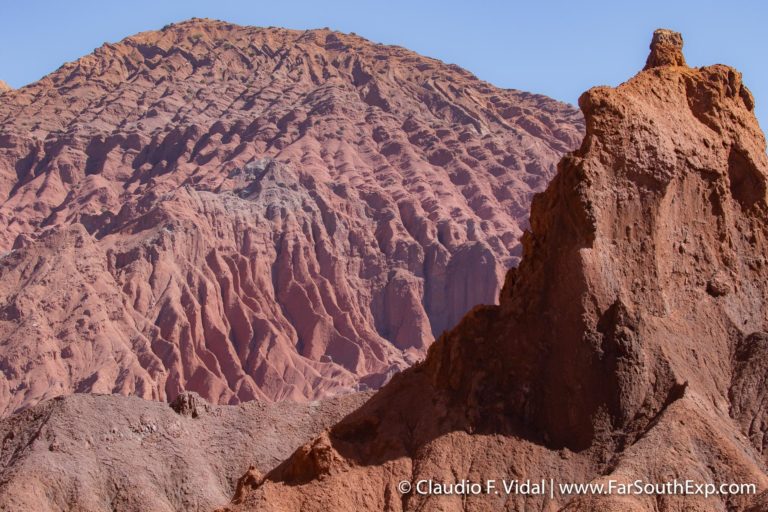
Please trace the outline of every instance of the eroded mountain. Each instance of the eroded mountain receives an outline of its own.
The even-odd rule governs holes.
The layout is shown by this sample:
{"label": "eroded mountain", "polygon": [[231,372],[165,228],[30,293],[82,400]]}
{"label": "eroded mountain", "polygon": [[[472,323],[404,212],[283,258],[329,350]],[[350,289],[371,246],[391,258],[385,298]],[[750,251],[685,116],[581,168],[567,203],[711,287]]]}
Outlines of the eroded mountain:
{"label": "eroded mountain", "polygon": [[475,304],[495,302],[506,270],[520,260],[519,238],[527,223],[530,198],[554,176],[556,162],[582,138],[583,119],[575,109],[542,96],[493,87],[463,70],[400,48],[375,44],[356,36],[321,30],[300,31],[247,27],[196,19],[103,46],[30,85],[4,93],[0,102],[0,366],[0,413],[7,414],[51,397],[78,392],[116,393],[166,401],[189,389],[218,404],[254,400],[307,400],[381,385],[394,373],[423,357],[430,343]]}

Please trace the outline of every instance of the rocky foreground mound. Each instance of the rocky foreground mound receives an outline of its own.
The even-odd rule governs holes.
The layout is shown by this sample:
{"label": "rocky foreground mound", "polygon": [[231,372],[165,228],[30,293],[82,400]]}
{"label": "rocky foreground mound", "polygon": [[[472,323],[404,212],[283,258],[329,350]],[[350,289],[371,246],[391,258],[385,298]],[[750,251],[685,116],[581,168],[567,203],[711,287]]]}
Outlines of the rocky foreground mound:
{"label": "rocky foreground mound", "polygon": [[130,397],[79,394],[47,401],[0,422],[0,511],[52,512],[65,510],[83,512],[135,512],[206,511],[227,503],[234,492],[238,478],[253,465],[252,471],[265,471],[284,459],[297,447],[340,419],[363,402],[367,394],[355,394],[319,402],[266,404],[253,402],[236,406],[211,406],[194,393],[184,393],[169,405]]}
{"label": "rocky foreground mound", "polygon": [[557,160],[580,141],[584,122],[576,109],[541,96],[495,88],[459,68],[399,48],[374,44],[356,36],[331,32],[242,27],[206,20],[192,20],[104,46],[29,86],[1,94],[0,111],[0,414],[10,413],[50,397],[77,392],[120,393],[164,401],[190,389],[216,403],[282,399],[303,400],[381,385],[392,373],[423,357],[428,345],[476,303],[494,303],[507,268],[519,260],[521,227],[526,227],[530,198],[553,177]]}
{"label": "rocky foreground mound", "polygon": [[755,119],[753,98],[734,69],[720,65],[696,69],[685,66],[679,33],[657,31],[646,68],[619,88],[595,87],[580,98],[587,134],[580,148],[562,160],[555,180],[534,200],[521,265],[508,273],[499,306],[479,306],[430,348],[426,361],[399,375],[360,409],[302,448],[263,479],[255,474],[244,477],[231,510],[332,511],[362,510],[475,511],[500,510],[677,511],[765,510],[767,499],[753,493],[705,495],[561,495],[486,494],[441,496],[399,492],[398,482],[424,479],[445,483],[509,479],[566,482],[662,484],[675,481],[754,484],[756,494],[768,489],[768,307],[768,205],[765,200],[768,171],[765,140]]}

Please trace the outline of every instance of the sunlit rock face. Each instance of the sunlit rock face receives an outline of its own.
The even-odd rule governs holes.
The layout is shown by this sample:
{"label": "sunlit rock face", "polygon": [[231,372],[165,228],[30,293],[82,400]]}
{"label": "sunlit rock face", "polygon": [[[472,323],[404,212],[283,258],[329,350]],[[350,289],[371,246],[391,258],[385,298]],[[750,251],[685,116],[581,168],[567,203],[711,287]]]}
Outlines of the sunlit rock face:
{"label": "sunlit rock face", "polygon": [[[483,511],[487,510],[660,511],[766,510],[768,501],[767,450],[768,294],[768,162],[765,139],[754,116],[754,100],[735,69],[720,65],[693,69],[684,64],[681,35],[662,30],[654,36],[647,68],[619,87],[596,87],[580,98],[587,133],[580,148],[564,157],[548,189],[534,198],[520,266],[508,272],[499,305],[478,306],[430,347],[426,361],[400,374],[359,409],[302,447],[262,479],[249,480],[237,491],[229,510],[334,510]],[[496,493],[445,495],[402,491],[401,482],[484,482],[492,479],[621,485],[682,482],[755,485],[707,497],[703,493],[630,494],[592,492],[587,495]]]}
{"label": "sunlit rock face", "polygon": [[400,48],[377,45],[356,36],[323,30],[305,31],[243,27],[206,20],[193,20],[104,46],[27,87],[4,93],[0,102],[0,298],[0,413],[7,414],[49,397],[76,392],[117,393],[170,401],[183,391],[195,391],[211,402],[232,404],[250,400],[308,400],[382,385],[392,374],[423,358],[430,343],[476,303],[495,303],[507,268],[518,263],[531,197],[554,176],[556,161],[582,139],[583,119],[575,109],[542,96],[495,88],[461,69]]}

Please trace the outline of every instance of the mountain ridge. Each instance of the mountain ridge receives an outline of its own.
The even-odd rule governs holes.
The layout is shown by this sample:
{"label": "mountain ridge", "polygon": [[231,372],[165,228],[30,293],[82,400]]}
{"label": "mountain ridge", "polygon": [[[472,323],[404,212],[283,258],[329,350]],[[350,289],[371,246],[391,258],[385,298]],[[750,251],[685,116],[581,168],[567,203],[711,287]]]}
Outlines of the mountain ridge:
{"label": "mountain ridge", "polygon": [[31,85],[4,94],[0,107],[0,247],[8,253],[0,261],[0,350],[4,379],[0,384],[0,408],[4,415],[50,397],[75,392],[121,393],[165,401],[188,389],[217,404],[253,400],[307,400],[379,386],[396,372],[422,357],[431,341],[474,304],[495,302],[506,268],[518,260],[530,197],[552,177],[556,160],[579,141],[584,121],[572,108],[544,97],[497,89],[466,72],[402,49],[372,44],[359,37],[319,31],[247,28],[215,21],[195,20],[108,44]]}

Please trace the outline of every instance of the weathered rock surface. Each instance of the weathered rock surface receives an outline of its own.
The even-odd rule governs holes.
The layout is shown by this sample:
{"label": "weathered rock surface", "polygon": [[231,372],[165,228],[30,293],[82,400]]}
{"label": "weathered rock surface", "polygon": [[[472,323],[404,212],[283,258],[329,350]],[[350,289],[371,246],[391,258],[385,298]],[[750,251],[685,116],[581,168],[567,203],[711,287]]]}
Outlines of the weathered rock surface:
{"label": "weathered rock surface", "polygon": [[1,80],[0,81],[0,94],[2,94],[5,92],[12,90],[12,88],[5,82]]}
{"label": "weathered rock surface", "polygon": [[50,397],[77,392],[119,393],[167,401],[189,389],[216,403],[237,403],[254,399],[307,400],[380,385],[395,372],[422,358],[428,345],[476,303],[494,303],[507,268],[519,261],[519,237],[527,222],[530,198],[552,178],[557,160],[582,139],[583,119],[572,107],[532,94],[495,88],[459,68],[408,51],[325,30],[301,31],[241,27],[196,19],[106,45],[29,86],[5,93],[0,104],[0,297],[0,414],[8,414]]}
{"label": "weathered rock surface", "polygon": [[[588,132],[580,148],[560,161],[558,173],[545,192],[535,197],[521,265],[508,273],[499,306],[477,306],[451,331],[430,347],[426,361],[397,376],[360,409],[300,449],[261,480],[240,487],[231,510],[361,510],[478,511],[493,510],[678,511],[765,510],[768,416],[766,405],[768,358],[768,206],[766,192],[768,169],[765,140],[754,117],[754,101],[737,71],[722,65],[694,69],[684,66],[680,34],[656,33],[647,69],[617,88],[598,87],[584,94],[580,101]],[[440,496],[398,492],[397,482],[429,479],[440,482],[542,479],[566,482],[662,483],[689,479],[698,483],[749,483],[761,494],[586,496],[494,494]]]}
{"label": "weathered rock surface", "polygon": [[228,502],[235,490],[238,479],[252,466],[250,473],[268,470],[302,444],[361,404],[368,395],[364,393],[304,404],[290,403],[269,404],[253,402],[236,406],[214,406],[189,392],[177,399],[188,406],[194,404],[195,415],[187,407],[175,413],[169,405],[130,397],[79,394],[50,400],[0,421],[0,510],[7,511],[152,512],[210,510]]}

